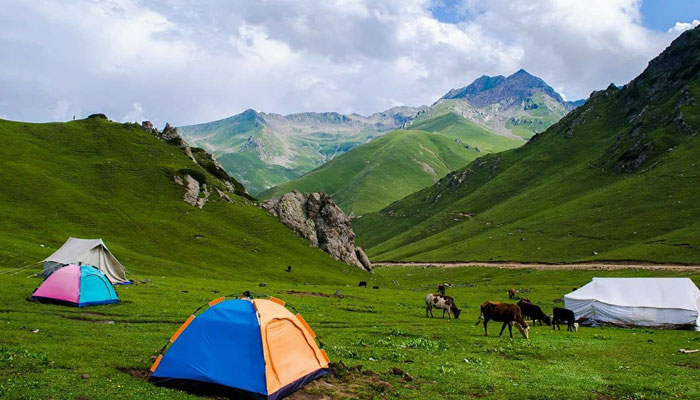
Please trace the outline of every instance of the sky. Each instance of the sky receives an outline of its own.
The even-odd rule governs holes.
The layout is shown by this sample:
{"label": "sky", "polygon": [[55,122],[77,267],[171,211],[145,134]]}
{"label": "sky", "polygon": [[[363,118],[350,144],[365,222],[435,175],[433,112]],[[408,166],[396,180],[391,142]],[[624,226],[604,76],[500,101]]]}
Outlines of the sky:
{"label": "sky", "polygon": [[235,0],[0,0],[0,118],[27,121],[62,121],[102,111],[115,121],[153,121],[158,127],[165,124],[186,125],[228,117],[249,108],[283,114],[308,111],[333,111],[366,115],[395,106],[431,104],[450,89],[465,86],[481,75],[508,75],[522,68],[544,80],[569,100],[587,98],[592,91],[631,80],[680,33],[700,24],[700,0],[687,0]]}

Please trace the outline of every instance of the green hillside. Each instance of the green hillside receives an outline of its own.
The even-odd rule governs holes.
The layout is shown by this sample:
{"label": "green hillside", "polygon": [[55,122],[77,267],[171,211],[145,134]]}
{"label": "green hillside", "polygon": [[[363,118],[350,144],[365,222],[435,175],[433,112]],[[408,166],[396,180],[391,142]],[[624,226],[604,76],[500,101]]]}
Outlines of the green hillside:
{"label": "green hillside", "polygon": [[[233,203],[225,202],[214,192],[202,210],[182,201],[185,188],[175,183],[172,177],[186,171],[209,185],[225,190],[221,181],[191,161],[176,145],[168,144],[134,124],[120,124],[97,118],[71,122],[39,124],[0,121],[2,167],[0,171],[0,265],[6,268],[18,267],[41,260],[50,254],[70,236],[89,238],[102,237],[133,276],[162,275],[234,278],[244,276],[249,280],[281,278],[302,282],[312,278],[316,281],[355,281],[353,268],[337,262],[319,250],[309,248],[308,244],[246,199],[229,193]],[[295,266],[295,274],[291,277],[283,271],[290,264]]]}
{"label": "green hillside", "polygon": [[227,153],[218,157],[217,161],[225,168],[227,172],[234,176],[252,193],[260,192],[266,188],[275,186],[296,178],[300,176],[304,173],[304,169],[296,168],[288,168],[278,165],[266,163],[259,158],[256,154],[249,152],[239,152],[235,153]]}
{"label": "green hillside", "polygon": [[357,147],[299,178],[261,193],[260,198],[276,197],[295,189],[305,192],[323,191],[330,194],[344,211],[358,215],[376,211],[396,200],[425,187],[433,184],[450,171],[463,166],[483,153],[503,150],[518,146],[523,141],[494,134],[454,114],[446,114],[435,118],[422,121],[410,130],[394,131],[361,146]]}
{"label": "green hillside", "polygon": [[700,152],[700,105],[700,30],[696,29],[682,35],[637,78],[620,90],[612,84],[607,90],[594,93],[585,105],[573,111],[547,131],[534,137],[523,147],[502,153],[488,155],[449,175],[434,185],[397,202],[376,213],[354,220],[354,226],[360,242],[374,260],[517,260],[521,261],[644,260],[689,263],[700,263],[700,178],[698,156]]}

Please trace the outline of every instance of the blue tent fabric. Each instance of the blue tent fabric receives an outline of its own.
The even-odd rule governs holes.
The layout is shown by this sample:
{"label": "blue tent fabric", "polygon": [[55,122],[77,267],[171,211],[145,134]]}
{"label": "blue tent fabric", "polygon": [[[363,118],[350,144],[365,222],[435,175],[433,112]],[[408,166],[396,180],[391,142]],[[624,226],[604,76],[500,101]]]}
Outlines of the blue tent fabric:
{"label": "blue tent fabric", "polygon": [[151,377],[155,382],[166,383],[171,380],[207,382],[229,388],[246,392],[249,397],[267,398],[265,367],[260,328],[255,309],[250,301],[238,300],[224,301],[197,316],[170,347]]}
{"label": "blue tent fabric", "polygon": [[82,307],[86,306],[115,303],[119,301],[117,294],[107,277],[96,268],[88,265],[82,265],[80,273],[80,293],[78,307]]}

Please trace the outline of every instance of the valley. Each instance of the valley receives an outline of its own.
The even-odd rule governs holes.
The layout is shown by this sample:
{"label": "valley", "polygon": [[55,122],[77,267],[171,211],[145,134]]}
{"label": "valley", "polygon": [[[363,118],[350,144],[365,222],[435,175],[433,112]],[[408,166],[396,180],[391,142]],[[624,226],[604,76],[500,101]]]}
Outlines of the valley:
{"label": "valley", "polygon": [[209,399],[235,398],[308,400],[443,399],[542,399],[621,400],[700,399],[700,20],[688,18],[700,11],[685,3],[652,4],[648,0],[580,6],[571,2],[179,2],[74,2],[67,4],[8,1],[0,33],[7,54],[0,63],[0,203],[0,400]]}
{"label": "valley", "polygon": [[398,131],[390,132],[383,137],[357,147],[302,176],[257,194],[263,199],[278,196],[292,190],[299,190],[308,192],[323,191],[332,195],[344,210],[357,216],[377,211],[414,192],[434,184],[446,174],[485,154],[496,153],[521,146],[533,135],[546,129],[582,102],[567,102],[542,80],[521,70],[506,78],[502,76],[491,77],[483,76],[464,88],[452,90],[431,106],[420,111]]}

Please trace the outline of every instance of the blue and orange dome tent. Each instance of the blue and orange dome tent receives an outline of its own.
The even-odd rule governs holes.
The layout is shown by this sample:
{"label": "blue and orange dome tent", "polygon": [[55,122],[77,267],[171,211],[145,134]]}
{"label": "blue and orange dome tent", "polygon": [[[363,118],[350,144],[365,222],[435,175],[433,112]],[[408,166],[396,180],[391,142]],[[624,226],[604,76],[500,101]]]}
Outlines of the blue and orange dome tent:
{"label": "blue and orange dome tent", "polygon": [[214,300],[196,310],[173,335],[163,348],[151,368],[150,380],[156,384],[195,391],[258,399],[280,399],[292,393],[313,380],[328,373],[329,360],[326,353],[316,342],[316,335],[299,313],[290,312],[283,301],[273,297],[268,299],[256,298],[249,291],[242,296],[226,296]]}

